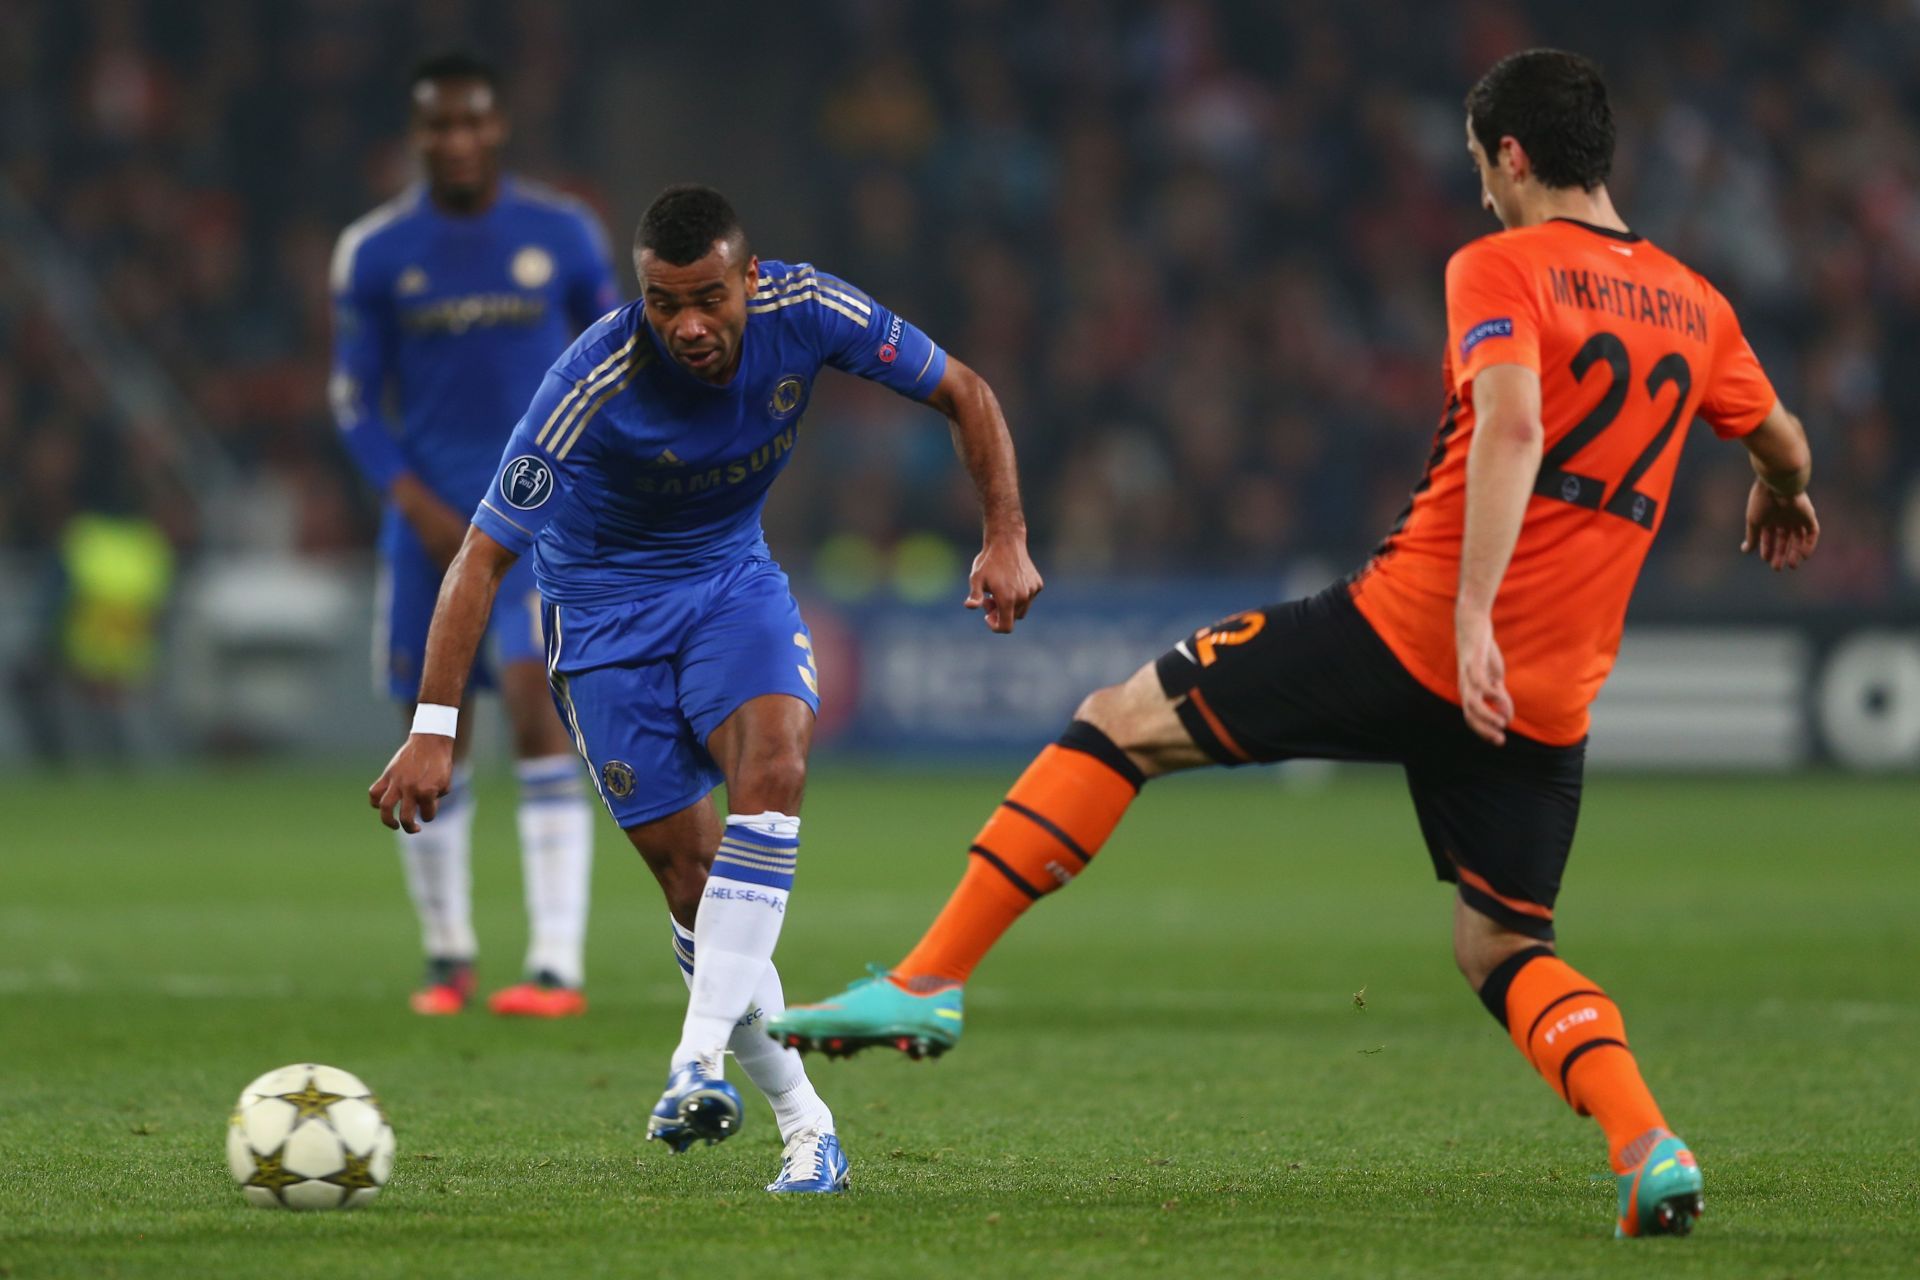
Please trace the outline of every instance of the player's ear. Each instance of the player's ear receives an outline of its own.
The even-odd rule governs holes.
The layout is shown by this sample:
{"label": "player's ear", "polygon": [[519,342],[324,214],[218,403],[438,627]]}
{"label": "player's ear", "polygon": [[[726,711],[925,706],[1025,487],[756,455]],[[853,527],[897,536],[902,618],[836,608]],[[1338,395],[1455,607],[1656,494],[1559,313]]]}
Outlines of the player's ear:
{"label": "player's ear", "polygon": [[757,254],[748,256],[743,269],[743,278],[747,286],[749,294],[753,292],[753,287],[759,276],[759,264]]}
{"label": "player's ear", "polygon": [[1529,176],[1531,172],[1531,162],[1519,140],[1509,135],[1501,138],[1500,147],[1499,166],[1511,181],[1519,181]]}

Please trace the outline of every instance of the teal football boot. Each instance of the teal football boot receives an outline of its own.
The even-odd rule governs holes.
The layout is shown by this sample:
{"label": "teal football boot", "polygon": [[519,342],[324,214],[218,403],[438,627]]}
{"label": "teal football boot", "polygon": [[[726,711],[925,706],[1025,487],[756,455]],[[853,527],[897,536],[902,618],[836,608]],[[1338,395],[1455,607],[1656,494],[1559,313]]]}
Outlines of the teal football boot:
{"label": "teal football boot", "polygon": [[1633,1146],[1650,1145],[1645,1155],[1626,1172],[1616,1176],[1619,1212],[1616,1227],[1616,1238],[1656,1235],[1688,1235],[1703,1210],[1703,1181],[1696,1159],[1681,1139],[1664,1129],[1656,1129],[1636,1140]]}
{"label": "teal football boot", "polygon": [[915,1059],[938,1056],[957,1044],[963,1025],[962,987],[956,984],[920,995],[899,988],[879,966],[869,965],[870,977],[853,982],[840,996],[816,1004],[792,1006],[769,1020],[767,1034],[784,1045],[804,1052],[819,1051],[830,1057],[845,1056],[871,1046],[892,1047]]}

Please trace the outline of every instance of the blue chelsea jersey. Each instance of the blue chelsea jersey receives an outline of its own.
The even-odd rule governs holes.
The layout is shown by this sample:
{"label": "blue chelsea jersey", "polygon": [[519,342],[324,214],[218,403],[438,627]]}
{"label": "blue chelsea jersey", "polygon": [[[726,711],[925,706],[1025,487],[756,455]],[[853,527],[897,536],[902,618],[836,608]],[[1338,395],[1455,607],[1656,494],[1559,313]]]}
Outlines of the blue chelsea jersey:
{"label": "blue chelsea jersey", "polygon": [[[442,210],[417,186],[347,228],[334,254],[331,282],[335,305],[335,356],[329,394],[344,443],[369,479],[383,494],[402,470],[412,472],[455,510],[467,511],[487,486],[504,441],[548,368],[573,338],[618,301],[605,236],[585,205],[534,183],[507,177],[492,205],[478,214],[460,217]],[[384,411],[389,390],[400,421],[397,432]]]}
{"label": "blue chelsea jersey", "polygon": [[616,309],[587,330],[548,373],[509,441],[472,523],[517,554],[534,548],[536,578],[544,600],[564,605],[598,605],[637,599],[668,583],[706,575],[767,551],[759,519],[770,485],[787,464],[818,372],[829,365],[925,401],[944,376],[947,356],[928,337],[856,288],[809,265],[764,261],[748,309],[738,369],[724,386],[700,380],[677,363],[647,322],[640,301]]}

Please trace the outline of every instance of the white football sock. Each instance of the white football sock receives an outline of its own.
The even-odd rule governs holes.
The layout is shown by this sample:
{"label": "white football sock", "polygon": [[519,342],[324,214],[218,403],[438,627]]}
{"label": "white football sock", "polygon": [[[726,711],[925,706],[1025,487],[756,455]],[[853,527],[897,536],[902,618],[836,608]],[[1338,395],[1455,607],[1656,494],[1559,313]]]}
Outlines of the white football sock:
{"label": "white football sock", "polygon": [[726,1047],[737,1022],[746,1014],[769,966],[784,916],[797,862],[799,818],[774,812],[730,816],[696,914],[695,933],[699,957],[681,1037],[671,1061],[674,1066],[694,1058],[718,1058]]}
{"label": "white football sock", "polygon": [[470,769],[463,765],[455,767],[449,793],[440,799],[436,816],[416,834],[399,833],[398,840],[409,890],[421,923],[423,948],[428,958],[472,961],[478,949],[472,925],[470,865],[471,837],[474,809]]}
{"label": "white football sock", "polygon": [[[783,1142],[808,1128],[834,1133],[833,1115],[807,1076],[802,1055],[777,1043],[765,1033],[766,1020],[785,1010],[783,988],[775,965],[769,963],[749,1009],[735,1026],[728,1041],[729,1049],[771,1105]],[[694,933],[671,920],[676,961],[687,983],[692,987],[696,946]]]}
{"label": "white football sock", "polygon": [[525,969],[528,976],[548,970],[569,986],[581,986],[584,976],[584,945],[591,879],[593,814],[587,798],[578,756],[569,754],[520,760],[515,766],[520,788],[518,823],[530,933]]}

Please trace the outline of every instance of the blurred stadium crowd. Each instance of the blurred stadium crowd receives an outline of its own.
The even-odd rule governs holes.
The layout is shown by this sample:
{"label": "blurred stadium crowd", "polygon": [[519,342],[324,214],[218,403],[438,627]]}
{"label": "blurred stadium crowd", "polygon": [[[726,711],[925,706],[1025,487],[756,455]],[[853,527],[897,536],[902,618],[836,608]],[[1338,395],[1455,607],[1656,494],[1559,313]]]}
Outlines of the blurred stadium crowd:
{"label": "blurred stadium crowd", "polygon": [[[0,547],[49,549],[88,511],[140,517],[182,555],[235,544],[331,556],[369,547],[375,508],[334,440],[326,403],[328,251],[339,228],[407,182],[404,75],[419,53],[459,45],[496,57],[509,77],[510,166],[588,196],[622,245],[651,192],[671,180],[704,179],[731,191],[764,253],[820,262],[885,299],[990,377],[1016,426],[1038,561],[1046,572],[1267,570],[1290,561],[1354,568],[1404,503],[1440,411],[1441,267],[1459,243],[1490,230],[1463,147],[1461,96],[1498,55],[1541,42],[1586,51],[1610,72],[1622,134],[1615,197],[1635,227],[1711,276],[1733,299],[1778,385],[1812,430],[1826,539],[1819,564],[1787,588],[1804,600],[1866,606],[1920,592],[1920,382],[1898,371],[1920,331],[1920,10],[1903,2],[1554,5],[1496,0],[1441,5],[965,0],[729,6],[728,15],[625,4],[340,0],[10,0],[0,69]],[[884,394],[823,382],[796,463],[769,516],[775,551],[800,572],[882,561],[903,541],[971,552],[975,508],[938,424]],[[1647,587],[1666,600],[1736,600],[1756,582],[1735,556],[1745,486],[1739,452],[1694,446]]]}

